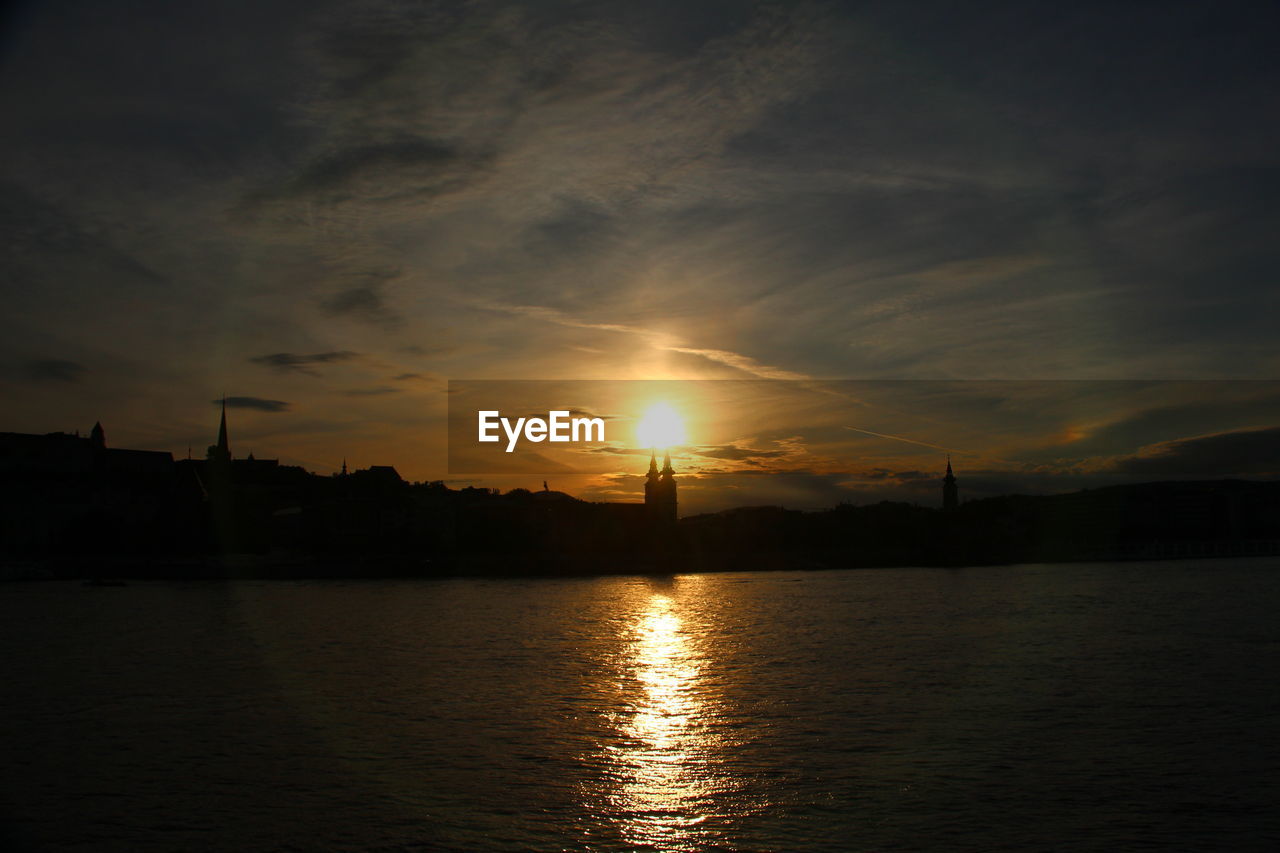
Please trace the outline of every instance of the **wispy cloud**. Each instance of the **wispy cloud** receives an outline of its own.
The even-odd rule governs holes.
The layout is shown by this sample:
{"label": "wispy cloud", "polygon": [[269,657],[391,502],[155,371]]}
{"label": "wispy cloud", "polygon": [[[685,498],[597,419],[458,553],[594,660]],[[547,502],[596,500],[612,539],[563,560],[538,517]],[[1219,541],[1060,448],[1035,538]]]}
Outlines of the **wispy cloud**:
{"label": "wispy cloud", "polygon": [[1103,470],[1122,474],[1139,479],[1254,477],[1280,477],[1280,425],[1263,429],[1241,430],[1185,438],[1146,446],[1138,453],[1109,460],[1101,466]]}
{"label": "wispy cloud", "polygon": [[36,359],[26,362],[23,366],[23,371],[28,380],[39,383],[76,383],[82,381],[89,368],[77,362],[61,359]]}
{"label": "wispy cloud", "polygon": [[[246,396],[230,396],[225,399],[225,404],[230,408],[244,409],[275,413],[288,411],[292,405],[286,401]],[[224,402],[222,398],[211,401],[214,405],[220,405]]]}
{"label": "wispy cloud", "polygon": [[311,354],[301,354],[280,352],[249,358],[252,363],[268,367],[278,371],[302,373],[317,376],[319,372],[313,369],[314,365],[332,364],[351,361],[359,358],[361,354],[349,351],[333,351]]}
{"label": "wispy cloud", "polygon": [[377,387],[373,388],[351,389],[340,392],[345,396],[352,397],[370,397],[392,395],[402,393],[404,389],[400,388],[382,387]]}
{"label": "wispy cloud", "polygon": [[555,325],[623,334],[637,337],[656,350],[693,355],[734,369],[754,378],[800,380],[810,378],[803,374],[764,364],[749,356],[725,350],[691,347],[669,333],[627,324],[585,320],[545,306],[505,304],[491,301],[483,302],[471,302],[474,307],[533,318]]}

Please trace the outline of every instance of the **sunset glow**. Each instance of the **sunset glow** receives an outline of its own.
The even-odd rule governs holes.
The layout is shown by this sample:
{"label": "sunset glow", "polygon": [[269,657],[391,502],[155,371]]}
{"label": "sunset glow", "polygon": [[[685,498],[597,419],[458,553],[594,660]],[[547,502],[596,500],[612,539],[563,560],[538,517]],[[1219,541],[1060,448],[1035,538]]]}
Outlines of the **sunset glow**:
{"label": "sunset glow", "polygon": [[658,402],[650,406],[640,420],[636,428],[636,439],[640,447],[663,449],[683,444],[688,440],[682,417],[670,403]]}

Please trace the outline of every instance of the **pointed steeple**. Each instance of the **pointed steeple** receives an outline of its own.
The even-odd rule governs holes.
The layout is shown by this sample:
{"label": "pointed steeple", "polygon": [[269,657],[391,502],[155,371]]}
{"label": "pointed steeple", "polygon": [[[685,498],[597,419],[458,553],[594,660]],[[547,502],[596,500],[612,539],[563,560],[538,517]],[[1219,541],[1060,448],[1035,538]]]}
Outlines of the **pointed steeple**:
{"label": "pointed steeple", "polygon": [[348,474],[347,460],[344,456],[342,463],[340,475],[346,477]]}
{"label": "pointed steeple", "polygon": [[229,440],[228,440],[226,414],[226,399],[224,394],[222,400],[220,425],[217,446],[221,455],[230,460]]}
{"label": "pointed steeple", "polygon": [[99,420],[95,424],[90,434],[90,441],[93,447],[100,450],[105,449],[105,432]]}
{"label": "pointed steeple", "polygon": [[669,478],[675,473],[671,465],[669,449],[664,455],[664,464],[661,472],[664,477]]}
{"label": "pointed steeple", "polygon": [[958,493],[957,482],[953,472],[949,454],[948,453],[946,473],[943,480],[943,510],[954,510],[958,505]]}
{"label": "pointed steeple", "polygon": [[656,449],[651,452],[651,461],[648,473],[648,477],[650,480],[657,479],[659,472],[656,460]]}
{"label": "pointed steeple", "polygon": [[226,417],[226,399],[224,395],[221,402],[221,416],[217,443],[208,447],[207,454],[207,459],[212,462],[228,464],[231,460],[228,437]]}

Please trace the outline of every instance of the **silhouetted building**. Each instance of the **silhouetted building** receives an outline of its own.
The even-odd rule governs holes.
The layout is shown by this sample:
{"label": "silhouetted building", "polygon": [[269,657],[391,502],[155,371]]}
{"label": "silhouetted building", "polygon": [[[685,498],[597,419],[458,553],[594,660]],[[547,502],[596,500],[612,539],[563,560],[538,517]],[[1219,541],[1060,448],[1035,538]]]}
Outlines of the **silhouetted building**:
{"label": "silhouetted building", "polygon": [[950,457],[948,455],[946,472],[943,482],[943,510],[954,510],[958,505],[958,495],[957,482],[952,470]]}
{"label": "silhouetted building", "polygon": [[651,455],[651,463],[645,486],[645,504],[651,519],[658,523],[674,525],[677,517],[677,489],[669,453],[665,454],[663,467],[660,472],[657,466],[656,452]]}
{"label": "silhouetted building", "polygon": [[192,546],[222,553],[266,551],[277,537],[274,528],[278,526],[277,518],[300,514],[302,506],[310,500],[315,490],[315,477],[298,466],[282,465],[275,459],[258,459],[251,453],[244,459],[233,458],[230,443],[225,398],[222,402],[216,445],[209,445],[205,459],[177,461],[176,466],[180,482],[196,505],[193,511],[200,520],[201,531],[192,535]]}
{"label": "silhouetted building", "polygon": [[96,423],[88,438],[59,432],[47,434],[0,433],[0,473],[41,475],[98,473],[118,475],[171,477],[173,472],[173,457],[167,452],[106,448],[104,431],[100,423]]}
{"label": "silhouetted building", "polygon": [[217,444],[207,447],[207,458],[210,462],[219,463],[228,463],[232,460],[228,439],[226,417],[226,401],[224,396],[222,403],[221,418]]}
{"label": "silhouetted building", "polygon": [[59,432],[47,434],[0,433],[0,553],[69,553],[104,551],[139,553],[162,545],[173,528],[176,499],[175,468],[171,453],[107,448],[102,424],[96,423],[88,438]]}

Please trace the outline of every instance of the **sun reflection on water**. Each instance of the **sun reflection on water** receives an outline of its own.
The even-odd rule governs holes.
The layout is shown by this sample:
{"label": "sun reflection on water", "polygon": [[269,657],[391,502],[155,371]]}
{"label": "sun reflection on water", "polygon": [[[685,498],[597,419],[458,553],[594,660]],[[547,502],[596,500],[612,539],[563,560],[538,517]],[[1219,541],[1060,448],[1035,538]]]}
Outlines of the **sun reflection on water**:
{"label": "sun reflection on water", "polygon": [[611,750],[612,768],[619,784],[610,797],[613,814],[618,816],[625,841],[636,845],[671,851],[694,849],[700,826],[708,817],[708,798],[714,790],[712,743],[706,732],[706,709],[702,696],[698,656],[670,595],[653,594],[633,626],[628,650],[632,681],[629,712],[619,717],[620,742]]}

